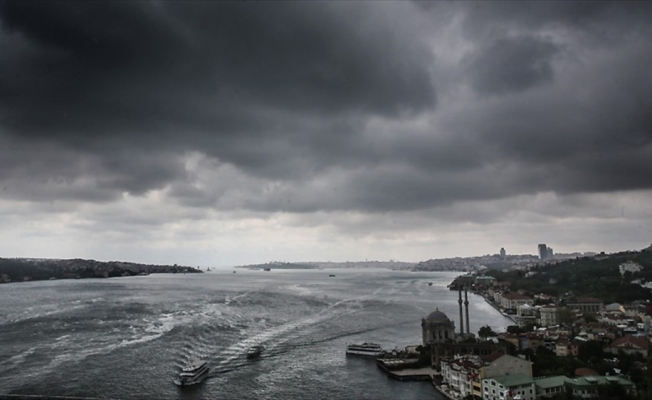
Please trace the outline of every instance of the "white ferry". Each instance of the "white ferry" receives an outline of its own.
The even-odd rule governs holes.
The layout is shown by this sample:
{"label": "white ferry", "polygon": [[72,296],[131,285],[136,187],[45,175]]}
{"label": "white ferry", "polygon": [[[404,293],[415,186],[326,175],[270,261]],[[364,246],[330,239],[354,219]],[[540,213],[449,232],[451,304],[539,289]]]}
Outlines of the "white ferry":
{"label": "white ferry", "polygon": [[187,386],[195,384],[200,382],[201,377],[208,372],[207,361],[200,359],[196,359],[188,365],[182,369],[178,379],[173,382],[179,386]]}
{"label": "white ferry", "polygon": [[373,343],[366,343],[361,344],[349,344],[347,347],[346,354],[355,355],[360,355],[364,356],[377,357],[384,354],[385,352],[380,345]]}

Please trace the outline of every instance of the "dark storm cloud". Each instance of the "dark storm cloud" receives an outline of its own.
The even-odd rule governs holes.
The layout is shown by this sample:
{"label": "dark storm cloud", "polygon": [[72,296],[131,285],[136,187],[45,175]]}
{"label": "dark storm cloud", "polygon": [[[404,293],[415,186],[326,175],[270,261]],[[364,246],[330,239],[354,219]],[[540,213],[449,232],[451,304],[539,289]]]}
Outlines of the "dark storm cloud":
{"label": "dark storm cloud", "polygon": [[[341,158],[339,147],[346,148],[361,115],[410,116],[433,108],[436,98],[429,71],[432,55],[410,26],[392,24],[390,12],[396,5],[377,10],[368,4],[204,2],[1,2],[0,17],[5,34],[0,39],[6,51],[0,62],[0,134],[31,140],[47,140],[97,156],[100,170],[111,164],[109,186],[139,194],[177,178],[178,172],[163,172],[149,181],[150,167],[137,163],[139,148],[151,160],[161,151],[159,165],[171,159],[168,153],[198,150],[239,166],[253,174],[284,178],[288,174],[305,174],[306,157],[315,169],[333,162],[329,157]],[[137,177],[125,178],[125,170]],[[305,157],[286,156],[302,152]]]}
{"label": "dark storm cloud", "polygon": [[[568,193],[652,189],[652,175],[641,173],[649,169],[652,149],[651,5],[642,3],[572,2],[458,3],[353,2],[1,2],[0,19],[4,30],[0,37],[0,141],[9,145],[0,151],[0,183],[9,185],[12,199],[62,198],[95,201],[118,199],[124,192],[139,195],[169,186],[169,195],[185,206],[234,210],[309,212],[323,210],[403,211],[424,209],[464,201],[489,200],[547,192]],[[195,156],[199,160],[195,167],[185,164]]]}
{"label": "dark storm cloud", "polygon": [[[404,36],[409,33],[388,29],[373,18],[382,16],[365,6],[349,5],[282,3],[246,3],[42,2],[2,2],[1,15],[4,28],[16,38],[25,36],[24,46],[13,50],[12,61],[3,65],[3,104],[11,104],[11,112],[4,115],[13,130],[26,134],[92,135],[125,132],[142,135],[172,129],[190,130],[212,128],[216,135],[259,132],[265,126],[264,109],[294,108],[295,112],[335,115],[362,112],[385,114],[420,111],[433,106],[434,94],[427,69],[429,55],[417,41]],[[42,109],[35,119],[34,107]]]}
{"label": "dark storm cloud", "polygon": [[551,57],[559,51],[556,45],[548,41],[533,37],[517,37],[513,38],[501,38],[482,50],[470,63],[470,75],[475,89],[482,94],[500,94],[524,90],[552,80],[553,74],[551,63]]}

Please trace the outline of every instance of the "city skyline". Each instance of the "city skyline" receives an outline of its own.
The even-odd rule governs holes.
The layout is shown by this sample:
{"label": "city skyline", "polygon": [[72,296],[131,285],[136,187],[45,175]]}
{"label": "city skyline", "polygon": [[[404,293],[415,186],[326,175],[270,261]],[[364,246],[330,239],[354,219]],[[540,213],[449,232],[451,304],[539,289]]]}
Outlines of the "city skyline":
{"label": "city skyline", "polygon": [[639,250],[652,243],[652,78],[648,72],[652,57],[652,4],[641,2],[192,2],[6,2],[0,3],[0,179],[0,257],[82,258],[164,264],[223,266],[263,263],[271,260],[300,261],[397,260],[411,262],[447,257],[495,254],[502,246],[511,254],[534,254],[537,243],[549,243],[557,253]]}

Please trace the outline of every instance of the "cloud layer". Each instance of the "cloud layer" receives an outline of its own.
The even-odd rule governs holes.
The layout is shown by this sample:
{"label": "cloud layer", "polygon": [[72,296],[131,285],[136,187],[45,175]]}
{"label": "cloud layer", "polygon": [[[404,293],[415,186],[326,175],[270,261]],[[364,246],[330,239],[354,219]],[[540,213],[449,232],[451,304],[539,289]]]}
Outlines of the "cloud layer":
{"label": "cloud layer", "polygon": [[[362,2],[275,3],[239,2],[0,2],[0,192],[5,214],[21,225],[36,213],[48,224],[66,214],[66,232],[74,226],[111,227],[120,235],[145,235],[152,223],[168,230],[171,216],[180,224],[217,219],[233,224],[264,221],[242,239],[255,249],[271,231],[283,231],[295,242],[308,224],[316,254],[338,251],[323,238],[326,232],[357,238],[365,228],[398,247],[421,240],[434,223],[451,244],[469,222],[479,231],[492,230],[492,224],[532,212],[544,216],[539,230],[553,232],[565,199],[575,199],[582,221],[605,218],[605,195],[615,204],[635,199],[644,219],[630,224],[641,236],[634,246],[651,241],[652,227],[644,208],[652,188],[652,47],[652,5],[641,2],[496,3]],[[192,248],[206,244],[180,228],[177,242]],[[143,241],[143,254],[171,248],[155,238]],[[397,249],[395,258],[435,257],[425,244],[415,257]],[[496,245],[480,240],[472,252]],[[97,214],[98,207],[114,217],[106,219]],[[121,214],[126,225],[110,225]],[[134,217],[152,207],[146,220]],[[508,235],[500,239],[509,244],[519,239]],[[540,203],[541,195],[555,200]],[[68,237],[84,232],[78,227]]]}

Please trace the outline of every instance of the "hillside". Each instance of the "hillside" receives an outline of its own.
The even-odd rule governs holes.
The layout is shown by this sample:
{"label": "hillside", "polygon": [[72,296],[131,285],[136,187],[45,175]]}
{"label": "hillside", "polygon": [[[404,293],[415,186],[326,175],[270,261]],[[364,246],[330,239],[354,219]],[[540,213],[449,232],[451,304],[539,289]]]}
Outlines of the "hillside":
{"label": "hillside", "polygon": [[[510,290],[514,291],[521,290],[535,294],[542,293],[557,296],[561,296],[567,293],[577,296],[595,297],[602,299],[606,303],[616,302],[625,303],[637,300],[652,300],[652,291],[640,285],[652,281],[652,250],[645,249],[639,252],[631,251],[609,254],[600,254],[593,257],[583,257],[551,264],[544,264],[533,267],[528,271],[519,270],[506,272],[492,271],[486,273],[495,277],[499,281],[505,281],[510,283]],[[619,265],[627,262],[636,263],[642,267],[642,271],[620,273]]]}
{"label": "hillside", "polygon": [[115,261],[103,262],[93,260],[75,259],[36,259],[14,258],[0,258],[0,283],[35,280],[89,278],[102,278],[155,273],[198,273],[202,271],[196,268],[174,265],[154,265]]}

